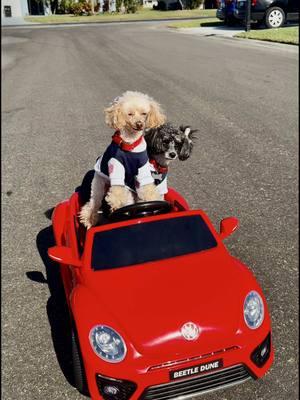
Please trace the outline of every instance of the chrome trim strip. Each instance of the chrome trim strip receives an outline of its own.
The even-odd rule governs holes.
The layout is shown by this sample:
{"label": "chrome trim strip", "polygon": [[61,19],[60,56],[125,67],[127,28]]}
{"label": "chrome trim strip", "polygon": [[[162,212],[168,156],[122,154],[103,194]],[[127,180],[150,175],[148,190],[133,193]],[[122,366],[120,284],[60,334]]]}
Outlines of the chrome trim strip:
{"label": "chrome trim strip", "polygon": [[235,345],[236,346],[230,346],[230,347],[214,351],[200,355],[194,356],[189,357],[185,359],[174,360],[163,362],[163,363],[151,366],[148,369],[148,371],[153,371],[159,369],[168,368],[172,368],[178,365],[185,364],[212,357],[217,356],[215,355],[220,355],[226,352],[240,349],[240,347]]}

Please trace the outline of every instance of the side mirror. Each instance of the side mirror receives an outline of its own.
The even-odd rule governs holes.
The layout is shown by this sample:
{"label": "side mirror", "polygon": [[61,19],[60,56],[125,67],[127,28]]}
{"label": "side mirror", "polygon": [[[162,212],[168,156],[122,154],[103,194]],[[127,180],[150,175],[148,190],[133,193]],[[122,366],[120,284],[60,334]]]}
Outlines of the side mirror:
{"label": "side mirror", "polygon": [[55,246],[48,249],[48,254],[51,259],[62,264],[71,265],[75,267],[79,267],[82,265],[80,260],[74,257],[72,253],[71,248],[62,246]]}
{"label": "side mirror", "polygon": [[229,217],[221,220],[220,227],[220,237],[222,240],[230,235],[237,229],[239,222],[237,218],[233,217]]}

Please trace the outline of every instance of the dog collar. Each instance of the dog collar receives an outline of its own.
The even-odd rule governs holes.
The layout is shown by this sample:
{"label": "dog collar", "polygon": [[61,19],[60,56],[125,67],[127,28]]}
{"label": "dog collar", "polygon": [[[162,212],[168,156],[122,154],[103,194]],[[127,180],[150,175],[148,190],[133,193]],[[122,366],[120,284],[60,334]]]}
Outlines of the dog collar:
{"label": "dog collar", "polygon": [[123,140],[120,135],[120,131],[116,131],[112,137],[112,141],[118,145],[122,150],[127,151],[131,151],[141,143],[143,139],[143,136],[142,136],[134,142],[132,143],[128,143],[124,141]]}
{"label": "dog collar", "polygon": [[155,170],[159,173],[166,173],[168,172],[168,168],[167,166],[165,167],[160,165],[155,159],[152,159],[148,161],[154,166]]}

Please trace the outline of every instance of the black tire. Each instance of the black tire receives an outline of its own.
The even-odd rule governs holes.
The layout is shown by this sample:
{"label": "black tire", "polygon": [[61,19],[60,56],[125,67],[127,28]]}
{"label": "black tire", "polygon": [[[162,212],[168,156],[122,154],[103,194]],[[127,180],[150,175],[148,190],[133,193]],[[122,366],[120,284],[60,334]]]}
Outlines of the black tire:
{"label": "black tire", "polygon": [[273,28],[278,28],[282,26],[285,22],[286,16],[285,17],[285,12],[279,7],[271,7],[271,8],[267,10],[264,20],[267,27],[272,29]]}
{"label": "black tire", "polygon": [[78,391],[84,395],[88,396],[89,394],[86,377],[85,373],[84,366],[81,354],[80,347],[77,334],[75,328],[72,328],[71,334],[72,346],[72,358],[73,368],[74,380],[74,384]]}

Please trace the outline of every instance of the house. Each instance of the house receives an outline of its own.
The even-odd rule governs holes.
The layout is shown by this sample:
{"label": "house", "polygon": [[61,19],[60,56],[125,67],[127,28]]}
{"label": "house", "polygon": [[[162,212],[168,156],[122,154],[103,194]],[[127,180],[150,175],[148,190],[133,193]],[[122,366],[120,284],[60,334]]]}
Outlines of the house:
{"label": "house", "polygon": [[2,12],[1,17],[6,19],[10,17],[22,17],[30,15],[50,15],[50,0],[2,0],[1,2]]}
{"label": "house", "polygon": [[2,8],[1,14],[1,18],[20,17],[21,17],[25,16],[29,14],[27,0],[3,0],[1,3],[1,10]]}

